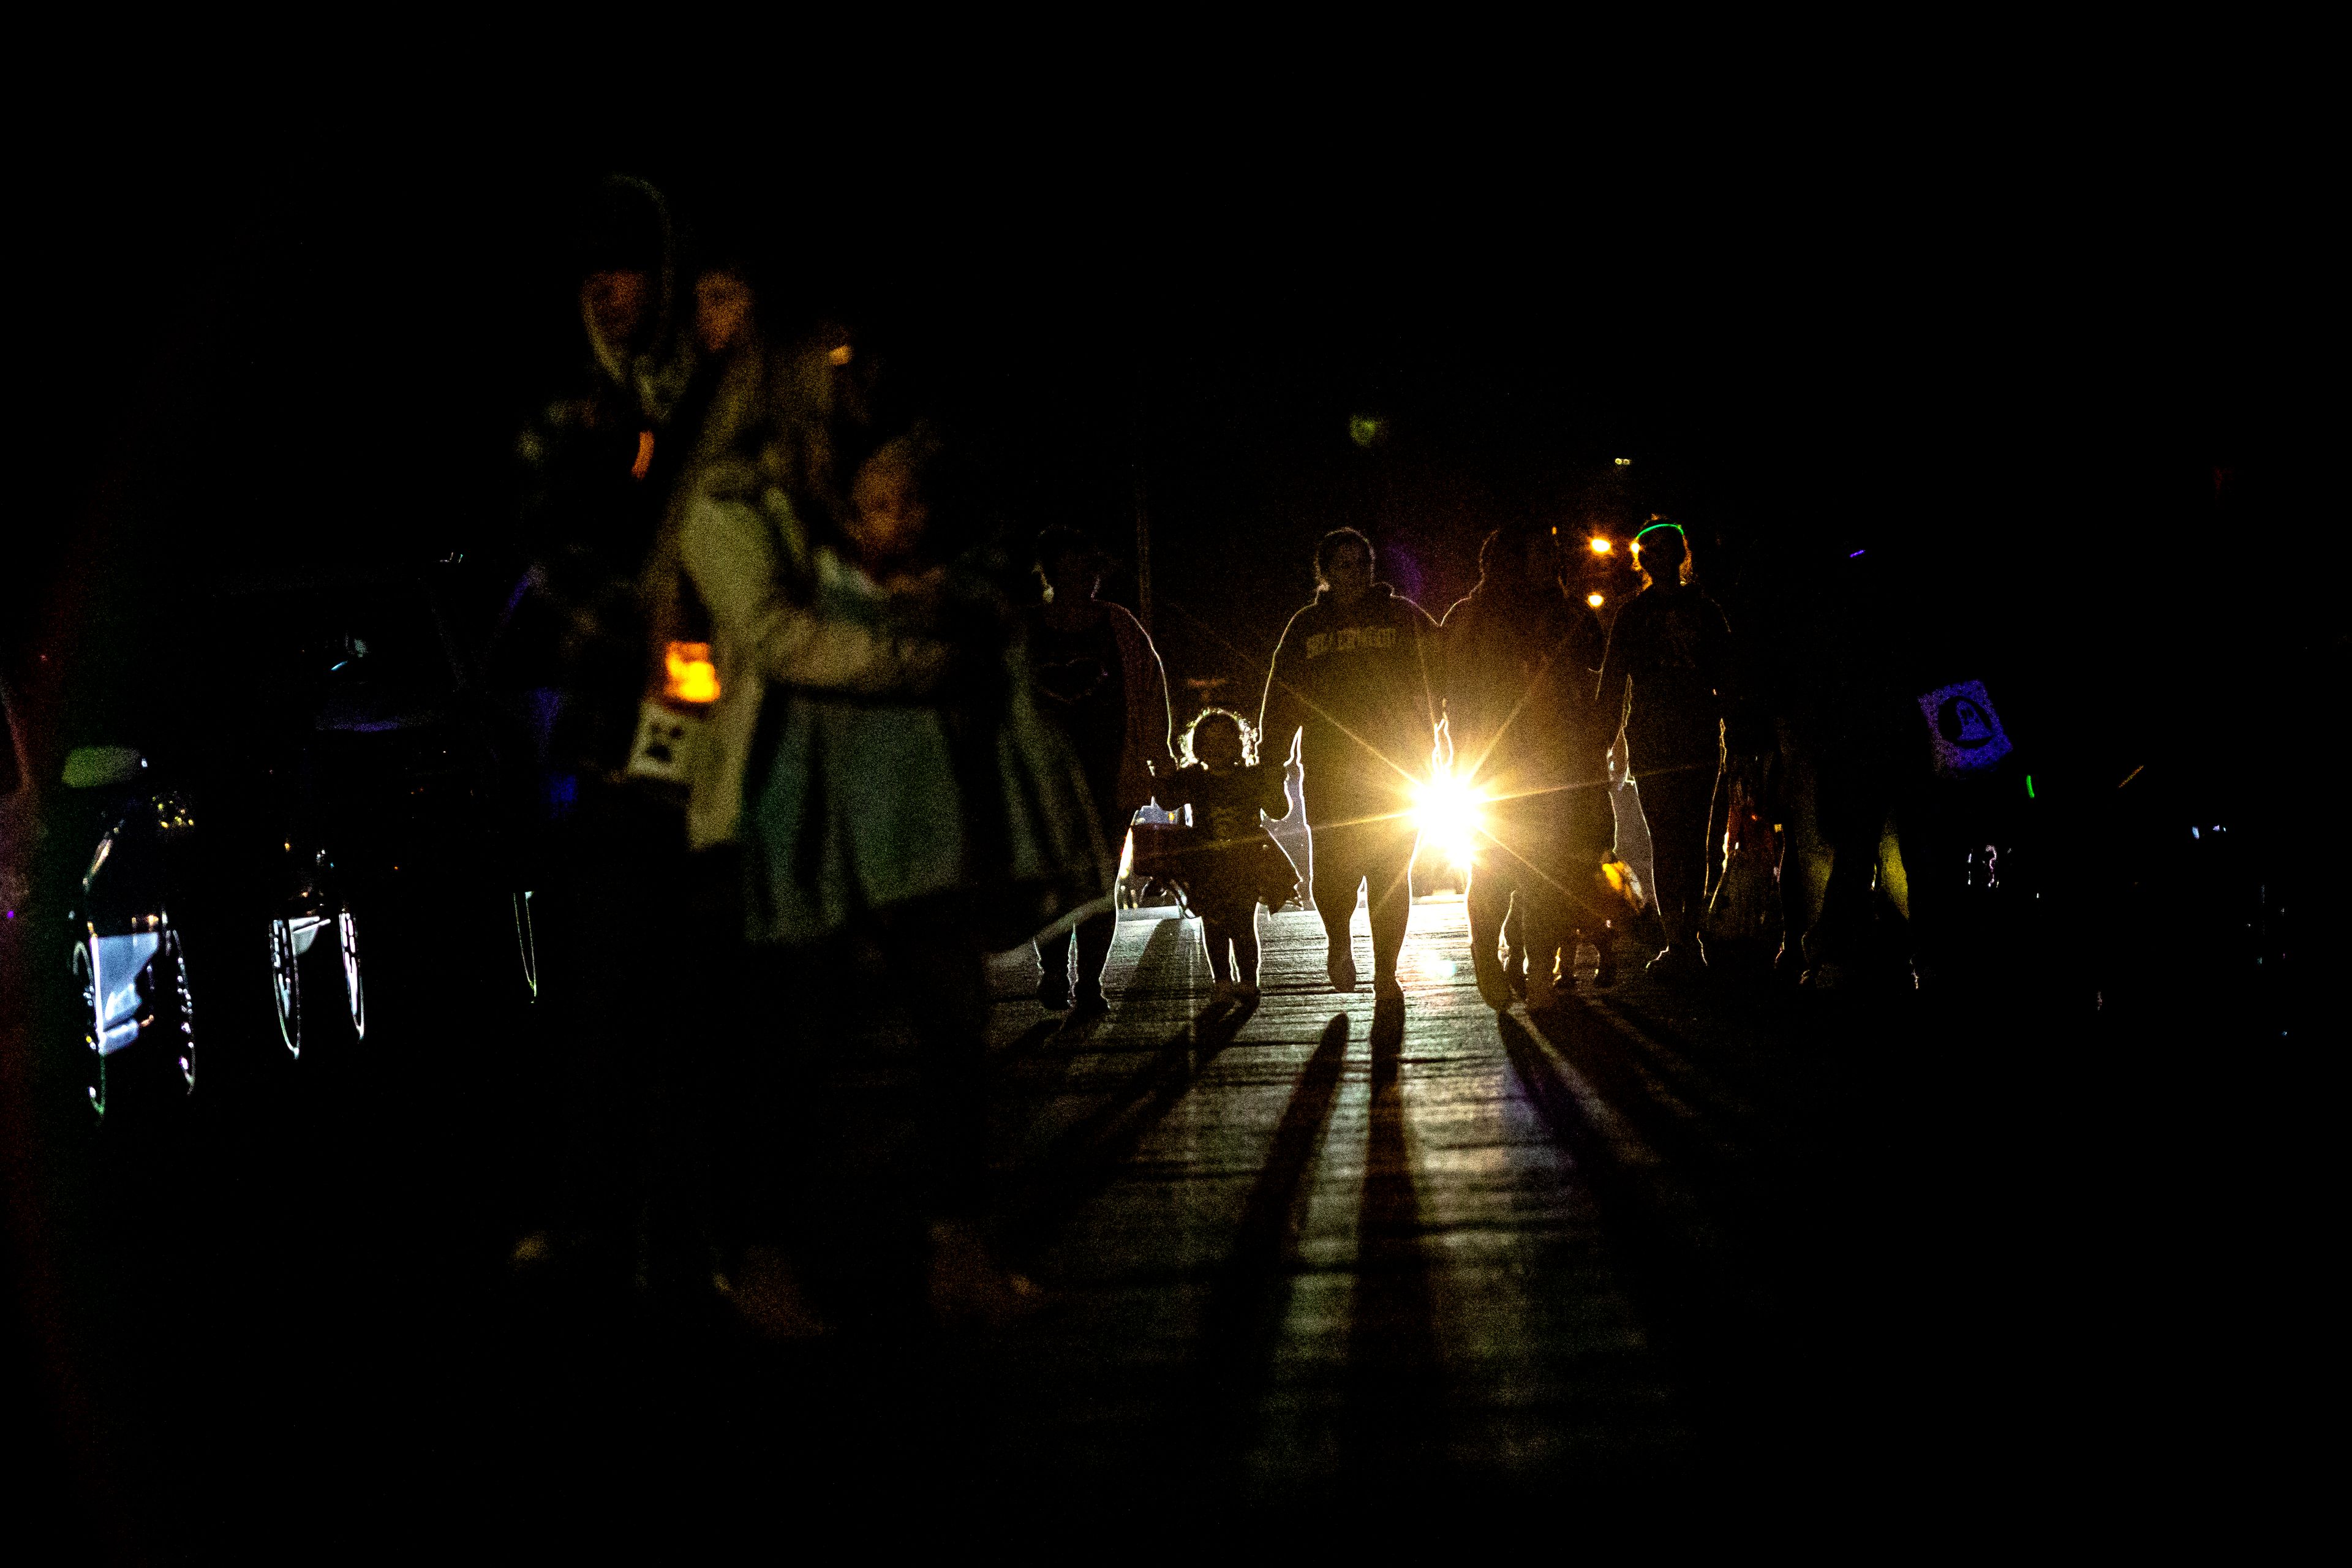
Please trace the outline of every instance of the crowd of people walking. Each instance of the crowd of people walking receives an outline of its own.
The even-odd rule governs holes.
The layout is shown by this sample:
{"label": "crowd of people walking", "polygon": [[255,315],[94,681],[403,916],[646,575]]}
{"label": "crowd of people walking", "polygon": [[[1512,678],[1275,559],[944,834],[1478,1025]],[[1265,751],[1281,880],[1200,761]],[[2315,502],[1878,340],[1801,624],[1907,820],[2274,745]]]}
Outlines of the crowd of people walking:
{"label": "crowd of people walking", "polygon": [[[1034,942],[1039,1005],[1079,1022],[1106,1012],[1119,848],[1140,807],[1190,818],[1171,878],[1199,917],[1221,1006],[1258,996],[1260,912],[1305,895],[1322,922],[1331,988],[1360,989],[1353,916],[1367,906],[1372,1000],[1396,1009],[1423,819],[1433,798],[1475,803],[1467,893],[1475,979],[1491,1005],[1549,1005],[1589,941],[1612,974],[1617,934],[1643,898],[1614,856],[1611,758],[1637,771],[1651,837],[1661,967],[1687,968],[1733,656],[1724,616],[1693,582],[1683,531],[1661,521],[1636,541],[1646,584],[1609,630],[1568,592],[1556,530],[1515,523],[1484,542],[1477,587],[1438,619],[1381,580],[1374,540],[1341,527],[1315,546],[1312,598],[1279,632],[1255,716],[1212,707],[1177,730],[1160,653],[1134,614],[1098,596],[1108,557],[1084,532],[1055,526],[1034,538],[1035,601],[1006,591],[1001,537],[951,437],[845,321],[761,298],[737,258],[694,252],[658,190],[615,179],[578,268],[584,354],[578,385],[549,403],[521,438],[525,501],[490,668],[530,741],[530,834],[547,867],[550,1032],[563,1042],[515,1258],[530,1268],[633,1237],[637,1278],[709,1279],[756,1329],[786,1338],[821,1331],[843,1302],[888,1295],[912,1258],[935,1318],[1001,1324],[1029,1309],[1036,1292],[992,1249],[982,1131],[987,954]],[[827,1062],[891,1019],[914,1041],[919,1130],[881,1185],[895,1206],[850,1246],[814,1201],[832,1115]],[[1297,868],[1263,826],[1288,816],[1297,770],[1310,864]]]}

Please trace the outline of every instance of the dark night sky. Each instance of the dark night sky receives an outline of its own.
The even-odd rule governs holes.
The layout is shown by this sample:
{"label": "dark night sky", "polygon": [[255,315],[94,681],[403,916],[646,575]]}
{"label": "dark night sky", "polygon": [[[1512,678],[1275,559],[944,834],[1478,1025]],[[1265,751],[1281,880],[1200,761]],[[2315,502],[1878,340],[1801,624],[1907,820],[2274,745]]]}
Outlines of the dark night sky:
{"label": "dark night sky", "polygon": [[[1375,533],[1393,577],[1438,613],[1471,583],[1476,538],[1514,514],[1580,522],[1613,456],[1635,459],[1622,509],[1668,508],[1696,528],[1709,584],[1747,625],[1793,613],[1790,586],[1863,545],[1900,560],[1917,613],[2038,669],[2057,719],[2092,710],[2117,756],[2163,701],[2189,701],[2205,723],[2259,670],[2341,664],[2330,528],[2300,574],[2264,573],[2250,555],[2264,525],[2306,515],[2336,437],[2297,405],[2294,368],[2321,323],[2297,314],[2314,255],[2269,189],[2207,169],[2018,185],[1957,167],[1891,186],[1733,168],[1645,185],[1492,164],[1305,173],[1295,163],[1137,172],[835,168],[789,186],[690,157],[616,154],[547,163],[272,165],[235,177],[196,158],[125,175],[57,169],[26,199],[45,277],[4,603],[7,667],[21,680],[103,605],[127,563],[152,582],[234,563],[354,552],[415,558],[478,540],[505,518],[516,417],[576,353],[561,243],[571,202],[605,166],[637,167],[673,186],[690,216],[744,237],[782,288],[843,298],[929,360],[970,433],[994,455],[1009,515],[1087,525],[1128,556],[1138,473],[1153,529],[1160,634],[1172,676],[1249,699],[1285,615],[1305,599],[1313,537],[1343,521]],[[1377,414],[1389,434],[1371,452],[1347,439],[1352,414]]]}

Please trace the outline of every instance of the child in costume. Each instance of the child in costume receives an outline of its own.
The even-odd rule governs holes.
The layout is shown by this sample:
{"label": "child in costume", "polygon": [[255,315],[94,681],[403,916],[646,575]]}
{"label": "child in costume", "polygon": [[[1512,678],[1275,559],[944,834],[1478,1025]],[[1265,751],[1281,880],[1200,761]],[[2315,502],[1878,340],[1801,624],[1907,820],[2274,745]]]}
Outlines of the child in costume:
{"label": "child in costume", "polygon": [[1201,916],[1219,1005],[1258,996],[1259,946],[1255,910],[1260,900],[1276,909],[1297,892],[1297,872],[1262,825],[1262,817],[1279,821],[1290,810],[1280,766],[1260,765],[1255,758],[1255,735],[1245,719],[1225,709],[1210,708],[1195,718],[1182,740],[1186,763],[1157,792],[1163,805],[1190,805],[1197,840],[1184,850],[1180,875],[1192,907]]}

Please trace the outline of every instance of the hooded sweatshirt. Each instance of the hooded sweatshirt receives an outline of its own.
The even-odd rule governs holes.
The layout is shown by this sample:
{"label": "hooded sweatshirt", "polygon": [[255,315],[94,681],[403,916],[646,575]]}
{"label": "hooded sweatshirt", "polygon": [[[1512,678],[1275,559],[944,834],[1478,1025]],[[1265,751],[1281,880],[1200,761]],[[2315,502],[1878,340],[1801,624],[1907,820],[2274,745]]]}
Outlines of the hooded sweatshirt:
{"label": "hooded sweatshirt", "polygon": [[1270,760],[1286,756],[1292,733],[1300,733],[1304,798],[1310,825],[1394,813],[1404,805],[1410,783],[1428,776],[1444,686],[1438,627],[1420,606],[1385,584],[1375,584],[1355,605],[1342,607],[1327,587],[1290,619],[1274,656],[1262,708],[1263,754]]}

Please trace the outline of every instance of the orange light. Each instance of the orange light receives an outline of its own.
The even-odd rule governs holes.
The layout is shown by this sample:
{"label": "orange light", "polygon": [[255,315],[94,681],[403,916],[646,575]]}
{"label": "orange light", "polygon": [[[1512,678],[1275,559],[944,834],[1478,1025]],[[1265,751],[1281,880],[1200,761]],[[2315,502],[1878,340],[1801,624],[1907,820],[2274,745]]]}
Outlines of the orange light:
{"label": "orange light", "polygon": [[1605,595],[1598,591],[1588,594],[1586,601],[1589,606],[1597,609],[1602,606],[1605,602]]}
{"label": "orange light", "polygon": [[1613,549],[1613,542],[1607,537],[1595,536],[1589,541],[1589,547],[1595,555],[1603,555],[1611,553]]}
{"label": "orange light", "polygon": [[632,478],[643,480],[649,471],[654,447],[654,434],[650,429],[639,432],[636,455],[631,468]]}
{"label": "orange light", "polygon": [[845,343],[831,349],[827,356],[829,363],[837,366],[850,364],[853,355],[852,346]]}
{"label": "orange light", "polygon": [[663,696],[667,700],[698,705],[714,703],[720,696],[720,687],[709,643],[668,642],[665,655],[666,683]]}

